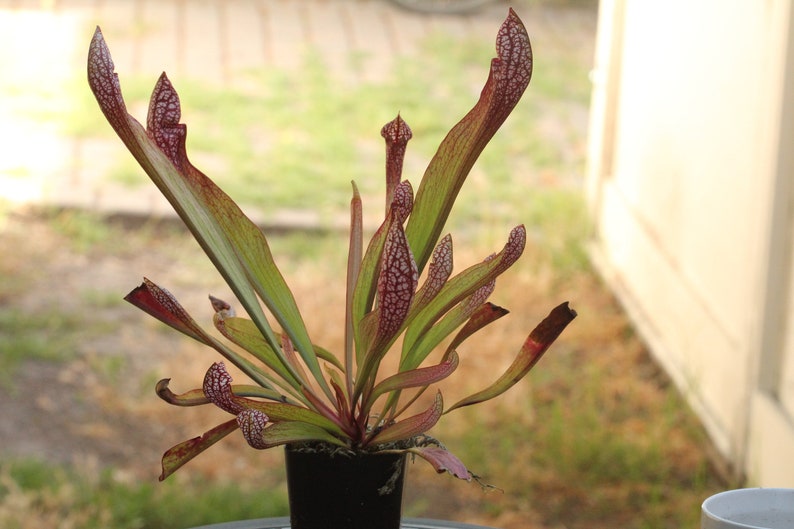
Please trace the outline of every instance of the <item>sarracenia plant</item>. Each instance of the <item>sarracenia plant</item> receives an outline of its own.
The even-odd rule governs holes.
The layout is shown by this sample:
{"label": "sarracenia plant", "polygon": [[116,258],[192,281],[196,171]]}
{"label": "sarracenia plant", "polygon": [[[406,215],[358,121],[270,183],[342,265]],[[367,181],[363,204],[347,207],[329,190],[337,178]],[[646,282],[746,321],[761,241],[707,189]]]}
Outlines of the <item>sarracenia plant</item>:
{"label": "sarracenia plant", "polygon": [[[166,379],[157,383],[157,394],[172,405],[191,406],[213,403],[235,417],[200,436],[176,445],[164,454],[161,480],[238,427],[251,447],[262,449],[290,443],[321,443],[355,451],[404,451],[427,459],[439,472],[448,471],[460,479],[471,479],[472,473],[440,443],[425,435],[446,412],[495,398],[523,378],[576,315],[566,302],[558,306],[530,333],[511,365],[487,387],[445,408],[438,389],[430,406],[417,413],[409,411],[423,392],[450,376],[459,364],[457,349],[469,336],[508,313],[487,301],[498,277],[518,259],[525,247],[526,231],[521,224],[511,231],[503,250],[452,276],[452,238],[441,233],[456,197],[475,160],[520,99],[530,80],[533,65],[530,42],[521,20],[511,9],[496,38],[497,57],[492,60],[489,77],[474,108],[447,134],[425,172],[415,197],[410,182],[401,179],[403,156],[412,131],[399,116],[381,129],[386,143],[386,214],[383,222],[364,248],[361,198],[353,183],[348,264],[346,273],[345,344],[340,358],[313,342],[291,292],[274,261],[265,235],[217,185],[190,163],[185,150],[186,126],[180,122],[179,96],[164,73],[152,92],[145,128],[128,113],[108,47],[98,27],[88,53],[88,81],[102,111],[123,142],[172,205],[226,281],[249,317],[237,317],[229,303],[211,297],[215,327],[235,348],[201,328],[168,291],[145,278],[125,299],[173,328],[216,350],[256,384],[234,385],[222,361],[210,366],[201,388],[175,395]],[[381,362],[388,353],[400,354],[399,369],[387,375],[381,373]],[[277,321],[280,333],[270,324]],[[427,267],[422,284],[418,280]]]}

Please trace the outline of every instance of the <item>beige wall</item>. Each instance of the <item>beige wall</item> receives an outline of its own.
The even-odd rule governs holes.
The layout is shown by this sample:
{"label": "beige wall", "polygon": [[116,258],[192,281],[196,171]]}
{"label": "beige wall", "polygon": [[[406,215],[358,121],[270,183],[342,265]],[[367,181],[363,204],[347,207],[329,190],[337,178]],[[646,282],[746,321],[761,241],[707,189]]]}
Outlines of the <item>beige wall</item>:
{"label": "beige wall", "polygon": [[[692,403],[721,452],[756,484],[794,486],[794,287],[791,280],[794,196],[792,189],[794,137],[794,44],[791,0],[601,0],[592,104],[588,196],[595,227],[593,252],[597,265],[623,302],[654,353]],[[771,444],[786,446],[770,469]]]}

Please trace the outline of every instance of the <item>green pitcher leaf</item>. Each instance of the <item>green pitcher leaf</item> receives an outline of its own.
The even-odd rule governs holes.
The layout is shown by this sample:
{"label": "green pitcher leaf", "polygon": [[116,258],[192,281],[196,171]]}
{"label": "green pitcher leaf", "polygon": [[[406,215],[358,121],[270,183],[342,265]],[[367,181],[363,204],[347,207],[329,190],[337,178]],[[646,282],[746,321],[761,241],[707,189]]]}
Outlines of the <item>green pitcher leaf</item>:
{"label": "green pitcher leaf", "polygon": [[[216,328],[228,339],[256,357],[266,365],[278,373],[278,376],[287,381],[291,381],[294,388],[298,388],[306,381],[298,381],[282,363],[283,357],[275,353],[251,320],[239,317],[225,317],[217,312],[213,319]],[[340,369],[344,369],[341,363],[333,353],[315,344],[314,349],[316,357]],[[283,336],[277,332],[276,337],[283,341]]]}
{"label": "green pitcher leaf", "polygon": [[526,340],[517,357],[504,373],[492,384],[483,390],[476,393],[459,401],[449,408],[445,413],[454,409],[479,403],[493,398],[500,395],[509,389],[524,377],[536,364],[548,348],[568,325],[578,314],[565,302],[554,308],[548,316],[534,329]]}
{"label": "green pitcher leaf", "polygon": [[161,379],[156,385],[156,394],[163,400],[171,404],[179,406],[194,406],[212,403],[205,395],[202,389],[195,389],[178,395],[169,389],[170,379]]}
{"label": "green pitcher leaf", "polygon": [[359,274],[354,288],[351,312],[351,318],[353,323],[357,365],[361,368],[364,363],[364,357],[375,339],[378,325],[377,321],[373,324],[362,324],[372,309],[376,294],[382,266],[381,265],[386,240],[394,225],[403,223],[410,213],[413,205],[413,191],[409,182],[404,181],[396,187],[390,209],[384,221],[372,237],[368,245],[362,261]]}
{"label": "green pitcher leaf", "polygon": [[432,366],[401,372],[385,379],[374,387],[366,405],[364,409],[369,409],[378,397],[384,394],[417,387],[426,387],[432,384],[440,381],[446,378],[453,373],[458,366],[458,358],[457,354],[453,352],[439,364]]}
{"label": "green pitcher leaf", "polygon": [[512,230],[502,251],[478,264],[472,266],[456,275],[447,282],[438,294],[424,307],[419,307],[418,313],[409,315],[409,323],[405,335],[403,346],[404,355],[401,359],[401,368],[406,369],[411,369],[418,366],[423,359],[420,355],[421,351],[414,350],[414,346],[431,328],[439,319],[457,304],[481,288],[490,283],[514,264],[523,252],[526,241],[526,233],[524,228],[521,224]]}
{"label": "green pitcher leaf", "polygon": [[278,375],[284,381],[294,388],[299,388],[302,384],[285,365],[283,356],[279,355],[275,352],[256,326],[252,321],[241,317],[224,318],[216,314],[213,320],[215,326],[222,335],[261,361]]}
{"label": "green pitcher leaf", "polygon": [[274,261],[263,233],[217,185],[189,162],[185,148],[186,126],[180,123],[181,113],[178,95],[164,73],[158,81],[151,96],[146,130],[127,112],[110,53],[98,27],[89,48],[88,65],[89,84],[105,116],[132,154],[171,204],[227,282],[274,350],[278,351],[278,343],[256,298],[261,298],[296,345],[307,365],[330,397],[330,391],[323,378],[308,335],[292,295]]}
{"label": "green pitcher leaf", "polygon": [[201,436],[188,440],[178,444],[166,451],[162,458],[162,471],[158,481],[162,481],[195,457],[238,428],[237,419],[233,419],[225,422],[206,432]]}
{"label": "green pitcher leaf", "polygon": [[249,445],[257,449],[266,449],[290,443],[316,441],[346,447],[345,443],[332,435],[326,430],[315,425],[301,422],[281,422],[268,424],[266,415],[256,410],[246,410],[237,415],[237,421]]}
{"label": "green pitcher leaf", "polygon": [[315,354],[319,359],[329,363],[330,364],[340,370],[344,370],[343,364],[335,354],[324,348],[315,344],[314,349]]}
{"label": "green pitcher leaf", "polygon": [[415,256],[419,271],[422,271],[445,224],[460,189],[479,155],[518,102],[530,82],[533,63],[530,41],[523,23],[511,8],[499,31],[496,42],[497,57],[492,60],[490,73],[478,101],[470,111],[446,136],[427,168],[417,191],[415,209],[405,229]]}
{"label": "green pitcher leaf", "polygon": [[[374,337],[368,345],[363,365],[359,371],[354,396],[360,394],[362,388],[375,373],[382,358],[396,339],[409,312],[418,281],[418,272],[401,223],[395,222],[391,226],[384,243],[383,253],[377,287],[378,306],[374,312],[377,323]],[[362,328],[371,327],[372,322],[363,322]]]}
{"label": "green pitcher leaf", "polygon": [[454,351],[469,337],[484,327],[491,323],[508,314],[508,310],[488,302],[480,306],[472,315],[466,323],[460,330],[449,344],[445,353],[445,358]]}
{"label": "green pitcher leaf", "polygon": [[314,411],[301,406],[280,402],[268,402],[255,400],[235,394],[232,378],[222,362],[216,362],[208,369],[203,386],[203,392],[208,400],[227,412],[237,415],[244,410],[257,410],[267,415],[272,422],[287,421],[301,421],[322,428],[339,435],[343,435],[342,429],[334,422]]}
{"label": "green pitcher leaf", "polygon": [[408,313],[418,282],[418,272],[401,223],[393,223],[388,233],[384,245],[381,267],[377,285],[377,292],[379,307],[377,340],[388,340],[398,332]]}
{"label": "green pitcher leaf", "polygon": [[385,427],[372,437],[369,444],[375,445],[384,444],[410,438],[428,431],[435,425],[443,413],[443,400],[440,392],[438,392],[432,405],[428,409],[421,413],[398,421]]}
{"label": "green pitcher leaf", "polygon": [[257,410],[266,414],[273,423],[286,421],[306,423],[320,428],[334,434],[341,436],[345,435],[343,431],[337,424],[323,416],[309,409],[291,404],[272,402],[266,402],[249,400],[246,404],[247,409]]}
{"label": "green pitcher leaf", "polygon": [[414,297],[411,309],[412,312],[425,307],[439,292],[451,275],[453,268],[453,247],[451,235],[448,234],[443,237],[434,250],[432,256],[425,281]]}
{"label": "green pitcher leaf", "polygon": [[[171,136],[165,136],[161,133],[150,136],[137,120],[128,114],[111,56],[100,29],[97,27],[89,48],[88,61],[88,82],[104,115],[130,152],[168,200],[233,290],[238,298],[266,335],[269,327],[253,290],[248,283],[245,271],[240,264],[216,220],[202,201],[196,188],[208,180],[193,172],[185,179],[183,157],[178,149],[185,144],[179,141],[179,135],[185,136],[186,128],[178,124],[178,116]],[[179,111],[178,102],[162,100],[151,115],[159,113],[158,109],[171,108],[170,118]],[[164,150],[155,141],[154,136],[159,137]]]}
{"label": "green pitcher leaf", "polygon": [[[169,387],[170,379],[162,379],[156,385],[156,394],[163,400],[171,404],[179,406],[197,406],[211,403],[204,393],[203,389],[199,388],[195,389],[179,394],[174,393]],[[259,386],[247,385],[233,385],[231,389],[234,395],[242,397],[253,397],[277,401],[281,402],[285,402],[286,396],[282,395],[275,391],[266,389]]]}
{"label": "green pitcher leaf", "polygon": [[266,388],[272,388],[267,375],[258,367],[205,332],[178,302],[171,293],[145,278],[143,283],[128,294],[124,299],[162,322],[200,342],[213,348],[217,351],[259,384]]}
{"label": "green pitcher leaf", "polygon": [[348,253],[346,285],[345,320],[345,345],[344,368],[347,380],[345,386],[348,394],[352,394],[353,377],[354,369],[353,364],[355,340],[354,301],[354,294],[361,271],[363,255],[363,204],[357,186],[353,183],[353,195],[350,205],[350,233]]}
{"label": "green pitcher leaf", "polygon": [[169,291],[157,285],[145,277],[143,283],[134,289],[124,297],[124,300],[132,304],[162,322],[203,344],[212,345],[212,339],[204,330],[187,312]]}
{"label": "green pitcher leaf", "polygon": [[386,210],[387,214],[392,201],[396,187],[401,182],[403,164],[407,143],[412,137],[412,132],[409,125],[398,115],[395,119],[383,126],[381,130],[381,136],[385,139],[386,147]]}
{"label": "green pitcher leaf", "polygon": [[[408,368],[421,364],[425,359],[438,345],[458,328],[464,324],[478,308],[482,306],[495,288],[495,281],[491,281],[478,289],[472,294],[463,300],[445,314],[442,318],[423,334],[419,338],[413,345],[410,351],[405,351],[404,358],[410,359],[411,363]],[[407,366],[401,366],[403,370]]]}

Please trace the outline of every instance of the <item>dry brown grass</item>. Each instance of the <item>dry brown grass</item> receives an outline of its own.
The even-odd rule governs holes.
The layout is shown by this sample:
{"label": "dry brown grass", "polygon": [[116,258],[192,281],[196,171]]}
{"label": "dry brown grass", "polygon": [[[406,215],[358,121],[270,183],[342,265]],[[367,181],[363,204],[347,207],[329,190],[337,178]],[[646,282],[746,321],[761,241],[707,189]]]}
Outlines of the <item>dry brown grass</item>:
{"label": "dry brown grass", "polygon": [[[568,299],[580,314],[530,376],[503,399],[448,415],[434,432],[477,473],[503,491],[489,491],[434,473],[424,464],[411,465],[407,507],[408,515],[452,519],[511,529],[534,527],[696,527],[700,501],[723,486],[708,463],[709,443],[685,404],[650,358],[615,300],[586,266],[560,277],[536,246],[499,283],[491,300],[512,310],[510,315],[460,349],[462,363],[446,393],[449,401],[487,383],[510,360],[530,328],[556,303]],[[52,227],[58,218],[16,214],[9,217],[0,238],[5,276],[3,303],[23,306],[33,317],[41,307],[56,305],[83,316],[86,330],[100,325],[104,332],[88,332],[75,359],[64,364],[22,363],[11,387],[2,388],[5,411],[0,440],[5,458],[32,455],[55,462],[114,468],[119,480],[133,482],[156,479],[160,453],[172,444],[200,433],[226,417],[211,408],[177,409],[158,401],[151,388],[157,378],[172,376],[175,391],[197,387],[216,354],[186,339],[180,339],[124,304],[107,300],[119,298],[145,274],[170,289],[196,318],[209,324],[211,313],[206,294],[231,297],[185,232],[161,226],[112,227],[90,251],[73,244],[74,235]],[[275,253],[299,301],[315,341],[337,351],[341,344],[342,269],[344,241],[303,237],[289,239],[273,238]],[[187,466],[176,479],[200,478],[209,483],[237,482],[266,492],[283,489],[282,453],[250,451],[239,436],[232,436]],[[475,241],[474,250],[458,250],[456,270],[471,264],[495,248]]]}

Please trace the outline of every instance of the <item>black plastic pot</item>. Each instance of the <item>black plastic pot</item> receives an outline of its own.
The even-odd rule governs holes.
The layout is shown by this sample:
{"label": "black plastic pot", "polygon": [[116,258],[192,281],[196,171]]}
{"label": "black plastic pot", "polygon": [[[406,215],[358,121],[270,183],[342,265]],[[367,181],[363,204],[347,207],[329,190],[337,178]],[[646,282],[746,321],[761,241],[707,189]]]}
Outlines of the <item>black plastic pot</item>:
{"label": "black plastic pot", "polygon": [[325,450],[314,450],[299,446],[287,445],[285,452],[291,529],[400,529],[402,498],[406,456],[401,454],[357,453],[353,455]]}

